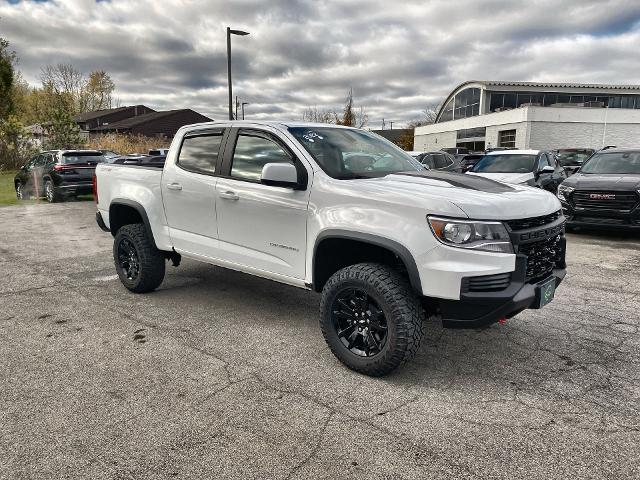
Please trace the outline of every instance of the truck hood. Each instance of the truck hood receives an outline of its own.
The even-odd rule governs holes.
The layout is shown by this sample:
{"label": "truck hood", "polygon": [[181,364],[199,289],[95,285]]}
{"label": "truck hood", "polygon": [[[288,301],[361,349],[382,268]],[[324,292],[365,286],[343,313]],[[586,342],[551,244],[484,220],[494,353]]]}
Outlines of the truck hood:
{"label": "truck hood", "polygon": [[[504,220],[542,216],[555,212],[561,208],[559,201],[554,195],[541,189],[518,185],[508,185],[481,177],[451,172],[430,171],[428,172],[412,172],[393,174],[380,178],[361,180],[356,180],[364,190],[372,189],[380,200],[384,200],[385,193],[393,194],[392,196],[401,199],[409,197],[413,206],[422,206],[426,213],[446,215],[450,212],[460,210],[471,219]],[[440,213],[437,208],[443,201],[456,208],[441,209]]]}
{"label": "truck hood", "polygon": [[523,173],[481,173],[469,172],[466,174],[472,175],[479,176],[497,181],[502,182],[513,184],[520,184],[525,183],[534,178],[533,172]]}
{"label": "truck hood", "polygon": [[624,175],[608,174],[604,175],[592,174],[582,174],[578,172],[563,182],[564,185],[578,189],[595,190],[633,191],[640,190],[640,175]]}

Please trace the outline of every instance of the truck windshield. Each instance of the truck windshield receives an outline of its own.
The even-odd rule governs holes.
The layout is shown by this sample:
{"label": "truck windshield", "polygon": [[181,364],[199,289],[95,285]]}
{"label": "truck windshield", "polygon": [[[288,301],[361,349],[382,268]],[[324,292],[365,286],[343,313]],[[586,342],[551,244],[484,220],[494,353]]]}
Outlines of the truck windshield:
{"label": "truck windshield", "polygon": [[359,130],[334,127],[317,127],[289,127],[289,130],[311,155],[323,170],[333,178],[340,179],[374,178],[405,171],[424,171],[425,167],[408,154],[378,135]]}
{"label": "truck windshield", "polygon": [[640,174],[640,151],[635,151],[631,152],[625,152],[597,153],[582,166],[579,173],[588,174]]}
{"label": "truck windshield", "polygon": [[478,161],[472,170],[473,172],[486,173],[528,173],[534,170],[536,155],[520,154],[510,154],[506,153],[502,154],[487,155]]}

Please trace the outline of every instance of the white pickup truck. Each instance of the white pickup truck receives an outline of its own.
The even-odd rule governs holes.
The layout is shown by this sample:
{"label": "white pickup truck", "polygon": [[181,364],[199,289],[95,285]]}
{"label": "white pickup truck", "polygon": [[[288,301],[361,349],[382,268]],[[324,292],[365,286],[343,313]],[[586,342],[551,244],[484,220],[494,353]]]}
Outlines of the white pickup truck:
{"label": "white pickup truck", "polygon": [[368,375],[384,375],[410,359],[417,352],[425,318],[440,318],[445,327],[482,327],[548,303],[565,274],[564,219],[559,201],[550,193],[524,186],[502,184],[488,179],[455,173],[429,171],[400,149],[375,134],[356,129],[322,124],[229,121],[191,125],[180,129],[170,147],[164,168],[107,164],[98,165],[94,183],[98,226],[114,235],[113,255],[117,272],[125,287],[136,293],[153,291],[163,281],[167,259],[175,266],[185,257],[320,292],[320,327],[333,353],[348,367]]}

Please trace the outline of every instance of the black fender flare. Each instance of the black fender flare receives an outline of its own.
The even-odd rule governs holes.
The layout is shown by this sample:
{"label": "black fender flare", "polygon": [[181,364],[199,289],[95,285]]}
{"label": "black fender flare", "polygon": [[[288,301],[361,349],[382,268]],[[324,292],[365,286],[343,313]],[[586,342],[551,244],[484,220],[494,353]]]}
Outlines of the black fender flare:
{"label": "black fender flare", "polygon": [[316,254],[318,246],[323,240],[334,238],[339,239],[354,240],[370,244],[384,248],[390,251],[402,260],[407,270],[411,286],[422,296],[422,287],[418,268],[414,258],[410,251],[402,244],[393,240],[373,234],[339,229],[329,229],[321,232],[316,238],[313,251],[312,266],[312,278],[315,284],[315,268]]}
{"label": "black fender flare", "polygon": [[113,211],[113,207],[119,205],[128,207],[132,208],[137,211],[141,218],[149,236],[154,247],[157,248],[154,237],[148,217],[147,213],[144,207],[139,203],[129,199],[125,199],[117,198],[112,200],[109,206],[109,220],[110,230],[113,237],[116,233],[111,226],[113,225],[112,216]]}

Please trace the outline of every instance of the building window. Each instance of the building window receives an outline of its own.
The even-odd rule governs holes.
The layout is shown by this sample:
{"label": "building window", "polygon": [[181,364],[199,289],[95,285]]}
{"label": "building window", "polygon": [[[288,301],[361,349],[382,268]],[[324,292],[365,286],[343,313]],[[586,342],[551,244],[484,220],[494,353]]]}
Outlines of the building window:
{"label": "building window", "polygon": [[516,148],[516,130],[504,130],[498,132],[498,147]]}
{"label": "building window", "polygon": [[458,140],[462,139],[477,138],[484,138],[486,134],[486,127],[478,127],[476,128],[464,129],[458,130],[456,135]]}

